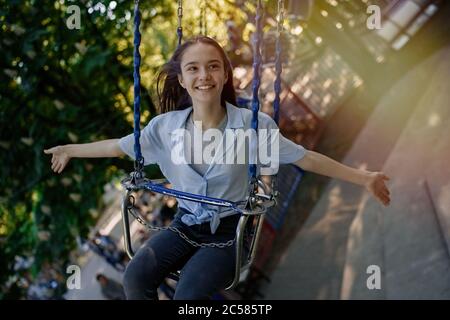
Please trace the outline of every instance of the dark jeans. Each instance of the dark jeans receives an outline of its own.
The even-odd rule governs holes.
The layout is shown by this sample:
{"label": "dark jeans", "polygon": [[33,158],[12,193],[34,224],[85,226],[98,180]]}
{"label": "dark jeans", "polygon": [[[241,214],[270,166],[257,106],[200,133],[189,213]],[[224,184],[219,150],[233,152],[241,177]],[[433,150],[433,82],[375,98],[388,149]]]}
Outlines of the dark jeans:
{"label": "dark jeans", "polygon": [[[223,248],[202,248],[194,247],[174,232],[169,230],[163,230],[151,237],[138,251],[127,267],[124,276],[124,287],[127,299],[158,299],[157,289],[166,276],[173,271],[181,270],[180,278],[177,284],[173,300],[203,300],[210,299],[212,295],[229,285],[234,277],[235,267],[235,245]],[[224,242],[235,237],[236,228],[239,218],[238,214],[222,218],[219,226],[214,235],[211,234],[209,222],[198,225],[188,226],[181,221],[181,216],[188,211],[180,208],[170,226],[176,227],[191,239],[199,243],[214,242]]]}

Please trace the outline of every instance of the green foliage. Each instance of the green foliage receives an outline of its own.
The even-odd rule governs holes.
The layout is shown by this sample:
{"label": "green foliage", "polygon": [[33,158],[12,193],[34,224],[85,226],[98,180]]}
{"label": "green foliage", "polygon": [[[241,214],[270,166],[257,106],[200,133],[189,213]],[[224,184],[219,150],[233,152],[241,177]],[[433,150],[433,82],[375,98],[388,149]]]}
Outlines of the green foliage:
{"label": "green foliage", "polygon": [[[123,57],[132,57],[132,21],[133,1],[120,1],[112,12],[116,18],[108,18],[108,10],[103,13],[99,9],[88,14],[88,7],[92,5],[92,1],[56,1],[44,4],[33,1],[0,1],[1,40],[0,45],[1,68],[0,79],[0,177],[0,298],[18,298],[24,293],[11,289],[18,286],[13,282],[26,272],[36,274],[44,263],[55,263],[63,271],[70,251],[75,247],[76,236],[86,237],[90,227],[95,223],[105,184],[131,170],[132,162],[118,159],[73,160],[61,175],[50,172],[50,158],[43,153],[44,148],[67,143],[84,143],[106,138],[120,137],[132,132],[131,122],[125,121],[131,112],[132,60]],[[167,20],[174,16],[174,8],[163,1],[142,2],[142,9],[156,8],[156,15],[143,17],[143,25],[151,26],[154,19]],[[81,11],[81,29],[69,30],[65,23],[68,17],[67,6],[72,4],[80,5]],[[17,256],[34,256],[34,264],[31,270],[16,271],[13,267]],[[143,88],[143,110],[150,110],[144,122],[155,112],[150,100],[151,92]],[[156,38],[168,51],[173,49],[168,38]],[[103,1],[107,9],[111,1]],[[152,52],[147,51],[147,55],[151,59]],[[155,29],[163,35],[164,30]],[[144,67],[143,74],[149,76]]]}
{"label": "green foliage", "polygon": [[[75,249],[77,236],[85,237],[98,218],[104,185],[132,170],[132,162],[121,159],[74,159],[60,176],[50,171],[50,157],[43,153],[43,148],[70,143],[85,143],[108,138],[120,137],[132,132],[133,1],[94,1],[90,0],[39,2],[34,0],[12,1],[0,0],[0,164],[0,284],[0,298],[22,298],[24,293],[19,280],[23,276],[35,276],[44,264],[51,263],[63,274],[71,250]],[[151,97],[155,97],[154,81],[157,70],[170,56],[176,44],[177,1],[169,0],[141,0],[142,20],[141,26],[142,38],[142,126],[156,113]],[[224,21],[233,17],[243,23],[246,19],[231,0],[211,1],[207,17],[208,33],[225,43],[226,35]],[[198,7],[189,1],[184,12],[184,35],[189,36],[198,33]],[[81,28],[70,30],[65,24],[70,15],[67,11],[69,5],[79,5]],[[14,270],[16,257],[34,257],[34,265],[24,270]],[[155,176],[159,172],[151,167],[148,175]]]}

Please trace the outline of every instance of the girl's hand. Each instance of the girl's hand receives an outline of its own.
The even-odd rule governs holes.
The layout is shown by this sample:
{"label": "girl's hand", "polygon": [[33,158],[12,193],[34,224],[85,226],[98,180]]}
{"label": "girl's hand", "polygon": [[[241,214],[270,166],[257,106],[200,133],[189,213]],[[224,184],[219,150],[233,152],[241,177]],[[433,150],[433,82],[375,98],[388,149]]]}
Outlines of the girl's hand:
{"label": "girl's hand", "polygon": [[385,184],[385,180],[387,181],[391,179],[382,172],[370,172],[367,180],[365,184],[366,189],[379,201],[384,205],[388,206],[390,202],[390,192]]}
{"label": "girl's hand", "polygon": [[57,146],[43,151],[46,154],[52,154],[51,164],[52,163],[51,169],[56,173],[61,173],[69,161],[70,157],[65,150],[64,146]]}

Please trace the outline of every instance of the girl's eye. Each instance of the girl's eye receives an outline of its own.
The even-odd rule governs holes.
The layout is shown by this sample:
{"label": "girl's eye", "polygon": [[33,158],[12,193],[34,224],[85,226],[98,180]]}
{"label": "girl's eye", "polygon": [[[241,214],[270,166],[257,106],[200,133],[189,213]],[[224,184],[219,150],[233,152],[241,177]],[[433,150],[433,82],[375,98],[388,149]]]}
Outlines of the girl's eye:
{"label": "girl's eye", "polygon": [[190,67],[186,70],[189,71],[195,71],[196,69],[196,67]]}
{"label": "girl's eye", "polygon": [[215,70],[219,68],[219,65],[211,65],[210,68],[211,69]]}

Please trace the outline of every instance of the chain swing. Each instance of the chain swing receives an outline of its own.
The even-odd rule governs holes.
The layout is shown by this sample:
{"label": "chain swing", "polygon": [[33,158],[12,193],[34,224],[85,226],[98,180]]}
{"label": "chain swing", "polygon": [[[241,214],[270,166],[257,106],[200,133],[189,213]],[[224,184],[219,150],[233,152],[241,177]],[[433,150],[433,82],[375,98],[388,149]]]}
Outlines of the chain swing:
{"label": "chain swing", "polygon": [[[129,213],[141,224],[154,231],[169,230],[176,233],[194,247],[204,248],[209,247],[224,248],[236,244],[236,260],[235,275],[232,282],[226,289],[233,289],[240,281],[241,275],[248,271],[254,259],[258,240],[264,217],[268,209],[276,204],[276,179],[272,179],[272,194],[267,194],[265,186],[256,176],[256,164],[249,165],[250,183],[249,195],[246,200],[237,202],[179,191],[165,187],[163,181],[146,179],[143,171],[144,161],[141,151],[140,140],[140,64],[141,58],[139,50],[141,35],[139,30],[141,18],[139,8],[139,0],[135,0],[134,13],[134,118],[134,146],[135,156],[134,171],[126,178],[122,180],[122,185],[126,191],[122,203],[122,219],[124,230],[125,249],[130,258],[134,257],[131,241],[129,218]],[[159,227],[151,225],[139,214],[135,206],[135,199],[132,193],[139,190],[147,190],[157,193],[177,198],[215,206],[228,208],[240,215],[234,239],[225,242],[215,243],[199,243],[191,239],[178,229],[174,227]],[[252,127],[257,133],[258,127],[259,98],[258,96],[261,79],[261,67],[262,61],[261,54],[262,24],[261,20],[262,14],[262,0],[257,0],[256,29],[254,41],[254,70],[252,110],[253,114]],[[274,103],[275,115],[278,115],[279,105],[281,66],[280,56],[281,44],[277,38],[277,78],[275,82],[275,88],[276,98]],[[248,220],[251,216],[254,229],[250,243],[249,252],[243,261],[243,247],[245,230],[249,230]],[[182,22],[183,13],[182,0],[178,0],[178,25],[177,29],[178,45],[181,44],[183,35]],[[278,24],[282,24],[282,8],[283,1],[279,0]],[[169,277],[178,281],[179,273],[171,273]],[[262,189],[265,193],[258,193],[258,185]],[[278,38],[283,28],[279,27]],[[254,224],[252,218],[257,218]],[[278,117],[276,121],[278,125]]]}

